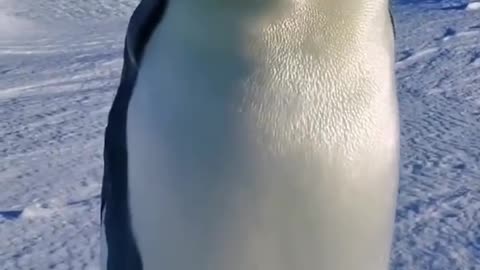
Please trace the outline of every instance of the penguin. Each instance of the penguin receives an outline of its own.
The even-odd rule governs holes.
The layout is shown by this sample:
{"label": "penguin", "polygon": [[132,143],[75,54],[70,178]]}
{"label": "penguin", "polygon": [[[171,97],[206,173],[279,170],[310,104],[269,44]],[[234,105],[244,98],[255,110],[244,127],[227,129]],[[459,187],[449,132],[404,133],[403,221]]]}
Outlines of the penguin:
{"label": "penguin", "polygon": [[142,0],[131,16],[125,40],[124,61],[120,83],[109,113],[105,136],[101,214],[102,270],[255,270],[388,270],[392,244],[399,174],[399,119],[394,70],[394,28],[388,0],[246,0],[242,1],[182,0]]}

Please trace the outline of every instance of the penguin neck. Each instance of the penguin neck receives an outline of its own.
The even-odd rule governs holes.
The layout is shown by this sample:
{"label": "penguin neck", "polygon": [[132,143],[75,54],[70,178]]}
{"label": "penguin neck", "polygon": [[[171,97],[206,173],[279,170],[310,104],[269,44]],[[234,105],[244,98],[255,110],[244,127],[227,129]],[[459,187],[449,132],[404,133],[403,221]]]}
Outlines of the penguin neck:
{"label": "penguin neck", "polygon": [[241,26],[246,22],[277,15],[284,11],[292,8],[291,4],[298,1],[288,0],[267,1],[251,0],[230,0],[226,1],[220,0],[172,0],[169,6],[168,14],[176,21],[177,27],[184,27],[199,31],[203,29],[211,33],[222,28],[233,30],[232,27],[236,28]]}
{"label": "penguin neck", "polygon": [[319,12],[326,11],[338,14],[347,14],[355,16],[356,14],[361,13],[366,9],[373,10],[386,7],[389,5],[390,0],[241,0],[171,0],[169,4],[170,8],[186,15],[189,14],[193,18],[198,19],[202,17],[207,16],[212,19],[217,18],[230,18],[231,21],[241,18],[270,15],[277,15],[291,11],[297,10],[308,9],[314,12]]}
{"label": "penguin neck", "polygon": [[298,34],[299,32],[313,34],[322,32],[326,29],[342,28],[342,34],[349,36],[358,36],[365,32],[365,27],[370,27],[377,22],[388,17],[388,10],[389,0],[259,0],[170,0],[165,22],[170,24],[170,29],[187,42],[211,44],[216,41],[228,46],[229,41],[238,42],[237,37],[242,36],[255,35],[280,29],[281,35]]}
{"label": "penguin neck", "polygon": [[[282,6],[298,4],[299,0],[269,0],[265,1],[259,0],[229,0],[225,1],[221,0],[171,0],[170,7],[178,7],[191,14],[206,15],[216,17],[228,14],[229,15],[236,15],[257,12],[261,10],[271,10]],[[300,2],[308,2],[309,0]]]}

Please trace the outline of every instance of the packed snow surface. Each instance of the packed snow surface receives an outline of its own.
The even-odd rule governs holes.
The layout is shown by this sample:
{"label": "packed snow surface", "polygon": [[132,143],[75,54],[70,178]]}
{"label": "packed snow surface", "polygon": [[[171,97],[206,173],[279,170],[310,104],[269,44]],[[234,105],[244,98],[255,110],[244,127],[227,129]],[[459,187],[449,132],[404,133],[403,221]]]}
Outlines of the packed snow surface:
{"label": "packed snow surface", "polygon": [[[109,109],[119,80],[126,23],[138,0],[1,0],[0,6],[0,270],[39,269],[99,269],[99,199],[102,171],[103,134]],[[392,255],[392,270],[480,270],[480,12],[473,9],[479,4],[468,4],[459,1],[397,1],[394,10],[397,32],[397,64],[398,92],[402,122],[402,170],[394,249]]]}

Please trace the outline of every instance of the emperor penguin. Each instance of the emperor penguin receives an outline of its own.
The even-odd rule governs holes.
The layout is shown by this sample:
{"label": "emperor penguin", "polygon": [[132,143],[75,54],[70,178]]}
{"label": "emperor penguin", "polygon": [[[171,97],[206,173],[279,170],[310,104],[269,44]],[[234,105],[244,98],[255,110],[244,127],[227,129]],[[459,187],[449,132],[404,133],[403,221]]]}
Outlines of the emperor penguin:
{"label": "emperor penguin", "polygon": [[105,137],[104,160],[105,164],[102,192],[102,247],[103,269],[110,270],[388,270],[392,243],[399,173],[399,120],[394,71],[394,31],[388,0],[143,0],[133,13],[127,31],[121,80],[109,114]]}

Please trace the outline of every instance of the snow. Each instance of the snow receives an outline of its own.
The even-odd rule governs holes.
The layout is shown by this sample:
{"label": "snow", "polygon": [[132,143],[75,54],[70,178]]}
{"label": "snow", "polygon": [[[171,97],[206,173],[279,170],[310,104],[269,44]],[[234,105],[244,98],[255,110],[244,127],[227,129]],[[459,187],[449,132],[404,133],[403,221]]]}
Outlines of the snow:
{"label": "snow", "polygon": [[466,8],[468,10],[480,10],[480,2],[471,2],[473,3],[469,3]]}
{"label": "snow", "polygon": [[[0,270],[36,269],[99,269],[99,204],[102,170],[103,135],[107,114],[119,81],[123,41],[127,20],[138,0],[1,0],[0,6]],[[480,135],[480,12],[471,9],[477,5],[456,1],[397,1],[394,10],[397,32],[397,70],[399,98],[402,122],[402,170],[394,249],[392,255],[392,269],[480,270]]]}

